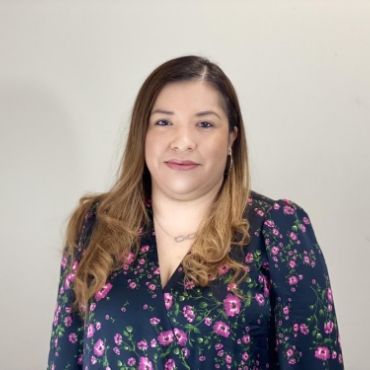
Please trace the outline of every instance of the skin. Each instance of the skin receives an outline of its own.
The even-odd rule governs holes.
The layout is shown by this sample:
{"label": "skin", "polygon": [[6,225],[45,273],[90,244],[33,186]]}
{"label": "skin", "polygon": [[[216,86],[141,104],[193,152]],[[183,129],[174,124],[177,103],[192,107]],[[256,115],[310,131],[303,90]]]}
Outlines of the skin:
{"label": "skin", "polygon": [[[145,142],[145,161],[152,178],[152,200],[153,212],[161,225],[172,235],[176,235],[195,232],[202,218],[206,216],[210,206],[222,184],[228,152],[237,136],[237,126],[229,134],[227,114],[222,107],[220,94],[209,83],[202,81],[187,81],[167,84],[161,91],[154,104],[148,124]],[[201,165],[189,171],[172,170],[164,162],[174,158],[182,160],[191,160]],[[194,116],[201,111],[213,111],[218,115]],[[172,114],[152,113],[158,109],[174,112]]]}

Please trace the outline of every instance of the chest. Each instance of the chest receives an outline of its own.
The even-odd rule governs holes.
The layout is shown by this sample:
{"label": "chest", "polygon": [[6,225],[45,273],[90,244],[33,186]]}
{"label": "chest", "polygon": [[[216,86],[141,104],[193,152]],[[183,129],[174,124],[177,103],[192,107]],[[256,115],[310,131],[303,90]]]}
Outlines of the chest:
{"label": "chest", "polygon": [[171,277],[176,271],[186,255],[190,251],[193,240],[186,240],[182,242],[178,243],[163,235],[159,233],[156,236],[156,246],[158,261],[160,276],[161,284],[163,288],[167,283]]}

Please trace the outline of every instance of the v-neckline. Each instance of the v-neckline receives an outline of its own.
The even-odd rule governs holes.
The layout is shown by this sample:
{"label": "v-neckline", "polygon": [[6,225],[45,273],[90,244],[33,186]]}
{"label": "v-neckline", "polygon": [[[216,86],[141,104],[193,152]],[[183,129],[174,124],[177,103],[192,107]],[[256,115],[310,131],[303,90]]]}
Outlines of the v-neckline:
{"label": "v-neckline", "polygon": [[149,230],[152,241],[153,250],[154,256],[154,260],[155,264],[158,269],[158,284],[163,294],[169,292],[179,280],[179,279],[183,274],[183,270],[182,263],[185,255],[181,260],[174,271],[170,276],[164,286],[162,286],[161,278],[160,274],[161,270],[158,251],[156,235],[154,225],[153,215],[153,211],[151,205],[151,199],[147,197],[146,204],[149,212],[150,220]]}
{"label": "v-neckline", "polygon": [[175,285],[177,280],[176,277],[179,277],[181,273],[183,270],[182,265],[183,259],[181,260],[174,271],[169,277],[166,282],[164,286],[162,286],[161,276],[160,274],[161,270],[158,251],[157,246],[157,242],[154,228],[154,224],[152,224],[153,249],[155,256],[155,261],[156,265],[158,268],[158,275],[159,285],[163,293],[169,292],[174,285]]}

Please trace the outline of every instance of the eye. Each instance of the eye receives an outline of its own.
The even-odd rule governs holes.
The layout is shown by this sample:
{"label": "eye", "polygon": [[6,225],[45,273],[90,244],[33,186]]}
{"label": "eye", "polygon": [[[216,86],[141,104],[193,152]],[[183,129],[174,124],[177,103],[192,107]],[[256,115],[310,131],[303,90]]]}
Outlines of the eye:
{"label": "eye", "polygon": [[[161,120],[163,119],[157,121],[156,120],[155,125],[158,125],[159,122],[163,122],[168,123],[168,121],[166,120]],[[159,124],[159,126],[164,126],[166,125]]]}
{"label": "eye", "polygon": [[203,126],[201,127],[208,128],[215,126],[211,123],[206,121],[202,121],[201,123],[200,121],[200,124],[204,124],[202,123],[209,125],[207,126]]}

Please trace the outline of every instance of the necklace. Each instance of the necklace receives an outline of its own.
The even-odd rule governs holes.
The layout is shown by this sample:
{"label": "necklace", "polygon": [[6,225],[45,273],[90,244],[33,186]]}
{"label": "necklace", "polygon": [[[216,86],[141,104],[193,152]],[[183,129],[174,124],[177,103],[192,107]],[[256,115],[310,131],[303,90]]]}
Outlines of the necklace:
{"label": "necklace", "polygon": [[175,242],[179,243],[183,241],[195,238],[197,234],[196,232],[188,234],[175,236],[172,235],[167,232],[158,221],[156,217],[153,217],[154,219],[158,224],[163,231],[169,236],[175,240]]}

